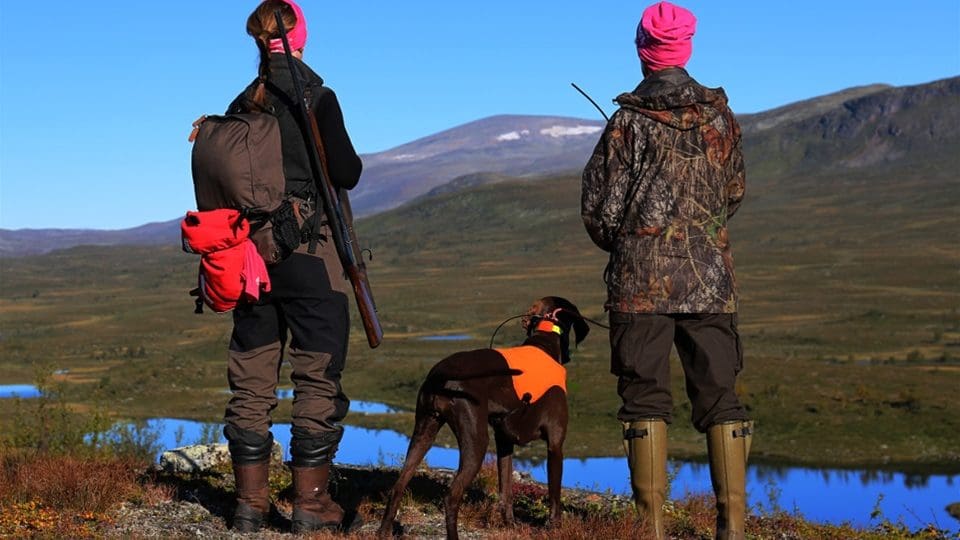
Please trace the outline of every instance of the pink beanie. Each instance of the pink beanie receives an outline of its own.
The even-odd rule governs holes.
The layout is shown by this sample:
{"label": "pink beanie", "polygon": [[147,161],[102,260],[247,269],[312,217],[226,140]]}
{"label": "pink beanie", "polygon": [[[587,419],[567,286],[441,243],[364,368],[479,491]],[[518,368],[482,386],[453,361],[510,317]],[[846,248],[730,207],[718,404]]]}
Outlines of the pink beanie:
{"label": "pink beanie", "polygon": [[[281,0],[292,7],[294,11],[297,21],[294,27],[288,30],[287,35],[291,50],[295,51],[304,48],[307,37],[307,31],[305,18],[301,9],[296,3],[291,0]],[[269,47],[270,52],[279,53],[284,53],[282,39],[278,38],[270,40]]]}
{"label": "pink beanie", "polygon": [[677,66],[683,67],[690,58],[692,50],[692,37],[695,33],[696,19],[690,11],[665,1],[649,6],[644,12],[637,30],[636,43],[639,57],[648,68],[655,71]]}

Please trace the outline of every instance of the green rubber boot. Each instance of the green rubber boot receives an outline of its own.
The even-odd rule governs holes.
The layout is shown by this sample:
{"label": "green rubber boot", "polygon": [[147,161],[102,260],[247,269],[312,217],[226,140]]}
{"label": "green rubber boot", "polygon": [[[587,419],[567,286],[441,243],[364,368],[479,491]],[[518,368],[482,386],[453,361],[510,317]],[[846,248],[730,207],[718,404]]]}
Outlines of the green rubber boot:
{"label": "green rubber boot", "polygon": [[635,505],[638,512],[645,521],[652,538],[659,540],[666,539],[663,523],[663,505],[666,499],[667,483],[666,465],[667,459],[667,425],[662,419],[645,419],[623,424],[624,444],[631,476],[631,483]]}
{"label": "green rubber boot", "polygon": [[716,538],[724,540],[736,540],[745,539],[746,491],[745,487],[746,469],[754,424],[750,421],[735,421],[712,425],[707,432],[707,439],[711,478],[717,502],[717,515]]}

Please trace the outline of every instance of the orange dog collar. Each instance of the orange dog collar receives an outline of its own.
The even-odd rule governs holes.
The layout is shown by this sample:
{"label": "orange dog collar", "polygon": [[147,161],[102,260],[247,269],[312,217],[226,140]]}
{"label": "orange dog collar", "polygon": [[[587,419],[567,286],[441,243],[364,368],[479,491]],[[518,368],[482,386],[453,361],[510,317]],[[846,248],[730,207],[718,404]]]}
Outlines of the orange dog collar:
{"label": "orange dog collar", "polygon": [[562,332],[561,328],[553,323],[552,321],[546,320],[542,320],[537,324],[536,329],[537,331],[550,332],[561,334]]}

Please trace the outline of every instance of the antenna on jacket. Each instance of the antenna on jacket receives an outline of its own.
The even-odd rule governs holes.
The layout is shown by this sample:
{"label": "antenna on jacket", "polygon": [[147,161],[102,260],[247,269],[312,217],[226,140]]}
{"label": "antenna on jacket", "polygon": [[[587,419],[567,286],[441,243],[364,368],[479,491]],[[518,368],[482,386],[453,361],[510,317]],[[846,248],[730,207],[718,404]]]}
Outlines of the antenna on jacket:
{"label": "antenna on jacket", "polygon": [[575,89],[594,105],[596,108],[605,119],[605,120],[609,122],[609,118],[602,108],[583,90],[576,84],[571,82],[571,86]]}

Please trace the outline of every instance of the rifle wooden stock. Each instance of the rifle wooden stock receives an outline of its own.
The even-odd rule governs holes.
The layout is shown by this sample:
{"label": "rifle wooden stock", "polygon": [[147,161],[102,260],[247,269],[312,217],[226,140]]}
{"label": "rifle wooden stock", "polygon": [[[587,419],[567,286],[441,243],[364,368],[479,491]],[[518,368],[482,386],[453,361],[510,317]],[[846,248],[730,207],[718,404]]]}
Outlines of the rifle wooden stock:
{"label": "rifle wooden stock", "polygon": [[327,166],[326,157],[318,125],[300,83],[283,23],[281,12],[277,9],[275,16],[300,107],[301,118],[307,128],[304,134],[307,144],[316,183],[331,230],[334,243],[343,268],[352,285],[362,323],[370,348],[376,348],[382,341],[382,329],[377,313],[366,271],[359,248],[359,244],[352,222],[352,211],[346,191],[336,189],[331,182]]}
{"label": "rifle wooden stock", "polygon": [[360,266],[354,266],[347,269],[347,275],[351,282],[357,302],[357,306],[368,342],[370,348],[376,348],[382,340],[382,332],[376,310],[365,269]]}

